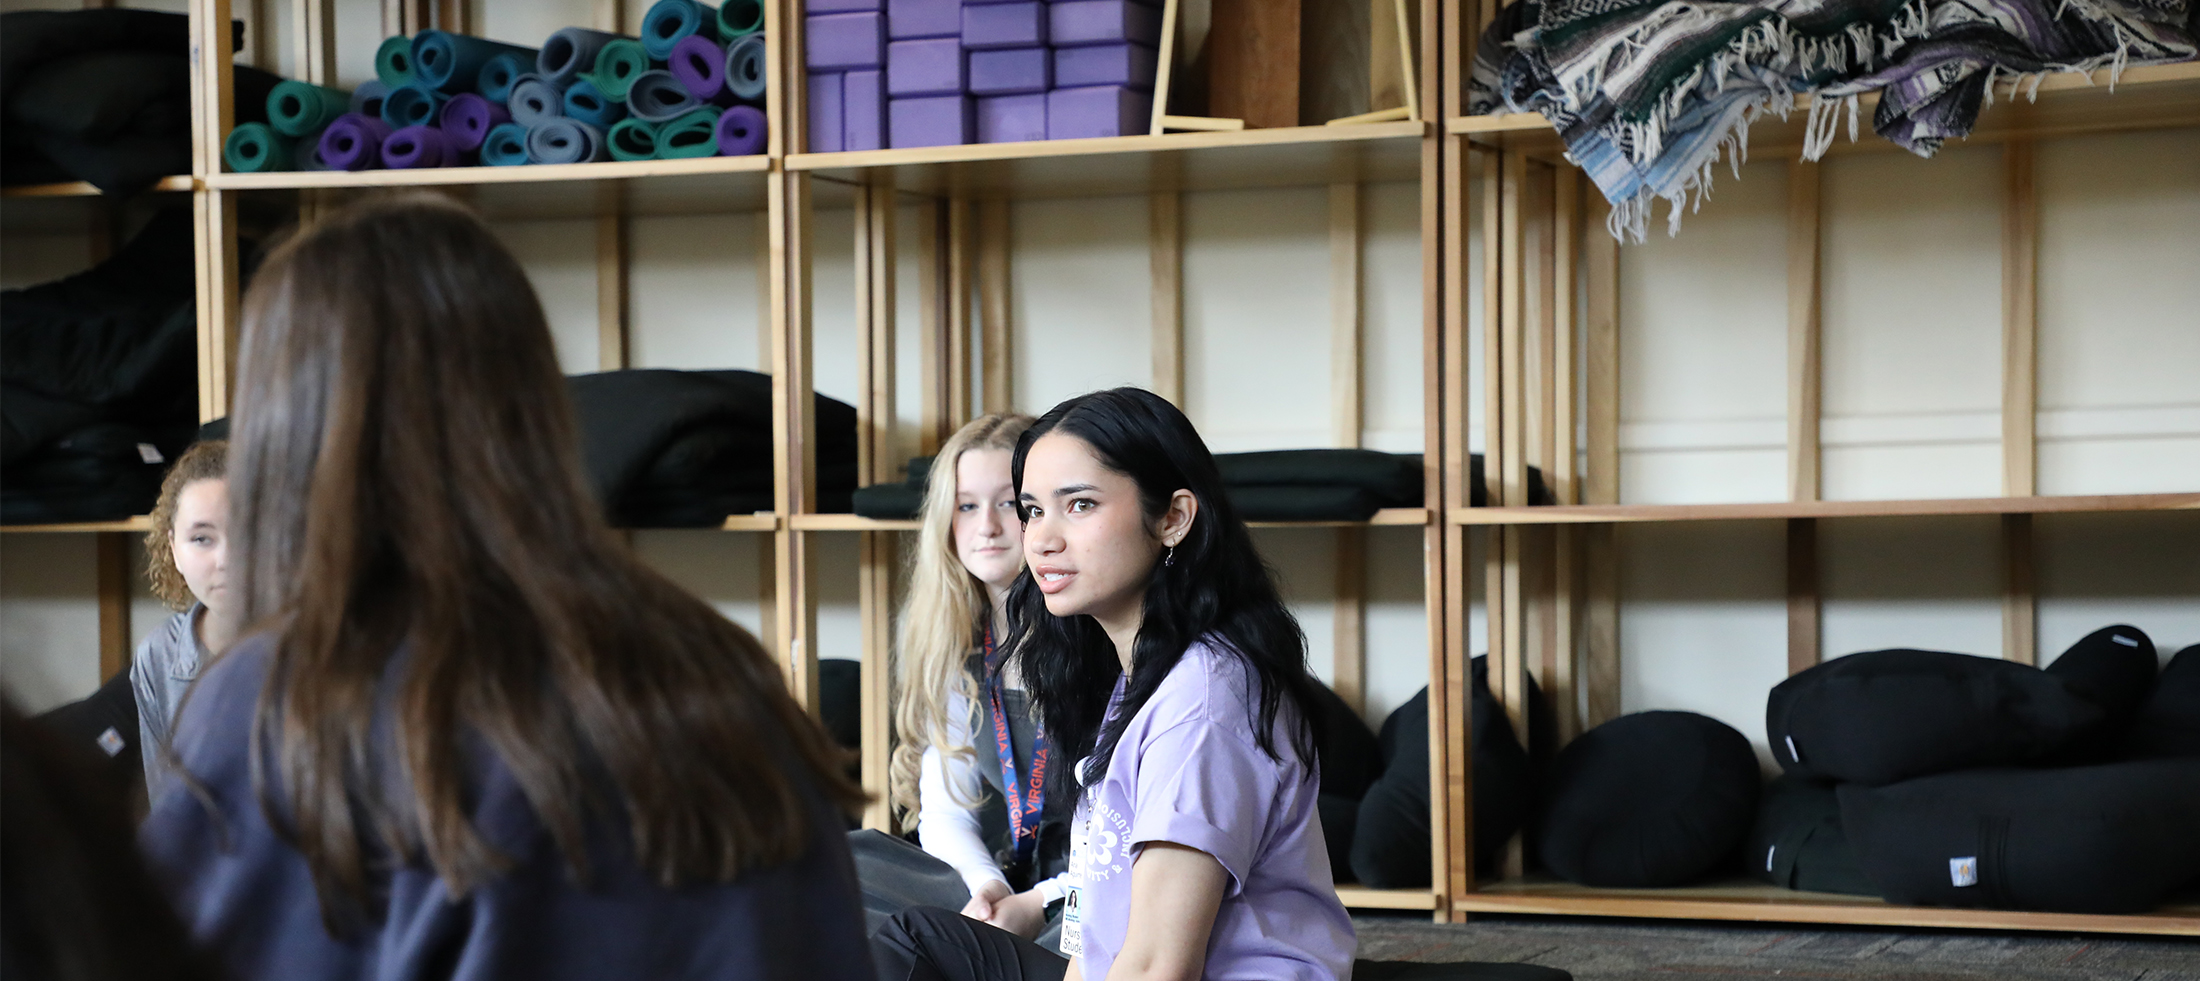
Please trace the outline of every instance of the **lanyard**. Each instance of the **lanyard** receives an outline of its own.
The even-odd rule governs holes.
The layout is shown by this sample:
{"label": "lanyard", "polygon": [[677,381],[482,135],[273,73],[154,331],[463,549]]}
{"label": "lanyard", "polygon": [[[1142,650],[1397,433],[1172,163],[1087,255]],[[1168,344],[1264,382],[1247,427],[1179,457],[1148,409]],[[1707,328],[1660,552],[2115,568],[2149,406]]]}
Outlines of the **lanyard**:
{"label": "lanyard", "polygon": [[1024,786],[1017,774],[1008,718],[1004,706],[1001,657],[989,625],[983,638],[983,659],[987,675],[988,699],[1010,823],[1013,855],[1019,862],[1027,860],[1036,842],[1051,749],[1042,728],[1035,730],[1032,763],[1028,786]]}

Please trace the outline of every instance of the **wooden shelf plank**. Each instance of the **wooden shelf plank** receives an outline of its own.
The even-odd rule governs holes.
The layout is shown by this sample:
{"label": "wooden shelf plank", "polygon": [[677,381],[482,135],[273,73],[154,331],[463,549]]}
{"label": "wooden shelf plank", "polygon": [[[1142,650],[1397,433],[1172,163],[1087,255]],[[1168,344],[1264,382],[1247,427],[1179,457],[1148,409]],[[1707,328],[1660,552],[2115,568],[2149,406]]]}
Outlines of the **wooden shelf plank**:
{"label": "wooden shelf plank", "polygon": [[[104,192],[88,182],[71,182],[11,186],[0,189],[0,197],[11,198],[42,198],[101,197]],[[149,190],[153,192],[188,192],[194,190],[193,179],[190,175],[173,175],[159,179]]]}
{"label": "wooden shelf plank", "polygon": [[1459,525],[1536,525],[1891,516],[1931,516],[2200,510],[2200,493],[2153,494],[1862,501],[1803,501],[1733,504],[1673,505],[1605,505],[1455,508],[1450,520]]}
{"label": "wooden shelf plank", "polygon": [[1463,912],[1662,918],[1861,925],[2200,936],[2200,906],[2180,905],[2132,916],[1900,906],[1873,897],[1797,892],[1747,880],[1669,889],[1600,889],[1539,877],[1483,884],[1475,891],[1454,897],[1452,909]]}
{"label": "wooden shelf plank", "polygon": [[790,526],[797,531],[914,531],[921,529],[921,523],[915,519],[875,519],[852,514],[797,514],[790,517]]}
{"label": "wooden shelf plank", "polygon": [[1422,527],[1431,523],[1430,508],[1385,508],[1377,511],[1373,517],[1363,522],[1345,521],[1248,521],[1247,526],[1254,528],[1329,528],[1382,526],[1387,527]]}
{"label": "wooden shelf plank", "polygon": [[761,532],[770,532],[777,531],[780,525],[778,516],[766,513],[745,515],[729,515],[720,527],[721,531]]}
{"label": "wooden shelf plank", "polygon": [[[764,211],[772,159],[761,154],[751,156],[513,166],[483,166],[387,170],[211,174],[205,180],[208,187],[221,190],[266,192],[314,190],[329,191],[407,188],[472,188],[472,203],[490,217],[559,218],[597,217],[604,199],[617,203],[622,213],[656,215]],[[841,203],[828,193],[825,204]]]}
{"label": "wooden shelf plank", "polygon": [[0,532],[9,533],[97,533],[110,532],[143,533],[151,530],[151,518],[146,514],[118,521],[42,524],[21,524],[0,526]]}
{"label": "wooden shelf plank", "polygon": [[1339,182],[1403,181],[1417,178],[1421,138],[1431,125],[1421,120],[1348,126],[1312,126],[1087,139],[789,155],[784,166],[845,183],[862,183],[868,171],[887,168],[897,190],[930,195],[1007,196],[1025,198],[1093,196],[1215,189],[1328,185]]}
{"label": "wooden shelf plank", "polygon": [[1378,889],[1352,885],[1340,884],[1334,887],[1338,898],[1347,908],[1364,909],[1416,910],[1433,910],[1438,908],[1438,898],[1431,889]]}

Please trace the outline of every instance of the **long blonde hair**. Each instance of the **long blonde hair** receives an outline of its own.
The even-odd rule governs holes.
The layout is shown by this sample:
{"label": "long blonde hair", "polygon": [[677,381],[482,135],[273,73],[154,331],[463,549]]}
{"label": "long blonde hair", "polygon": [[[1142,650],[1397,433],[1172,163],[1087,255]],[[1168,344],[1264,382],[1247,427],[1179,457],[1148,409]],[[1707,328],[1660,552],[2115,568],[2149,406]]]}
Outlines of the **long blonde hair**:
{"label": "long blonde hair", "polygon": [[[899,668],[895,681],[895,721],[899,740],[889,768],[890,799],[894,807],[912,819],[921,810],[917,784],[925,748],[937,746],[944,756],[961,759],[973,756],[972,746],[948,741],[946,709],[950,692],[975,700],[976,686],[965,666],[981,623],[991,610],[985,586],[962,565],[954,539],[959,457],[972,450],[1013,450],[1018,437],[1035,421],[1030,415],[989,413],[964,425],[946,442],[930,467],[922,508],[919,544],[911,564],[908,597],[900,625]],[[967,808],[978,801],[956,801]]]}

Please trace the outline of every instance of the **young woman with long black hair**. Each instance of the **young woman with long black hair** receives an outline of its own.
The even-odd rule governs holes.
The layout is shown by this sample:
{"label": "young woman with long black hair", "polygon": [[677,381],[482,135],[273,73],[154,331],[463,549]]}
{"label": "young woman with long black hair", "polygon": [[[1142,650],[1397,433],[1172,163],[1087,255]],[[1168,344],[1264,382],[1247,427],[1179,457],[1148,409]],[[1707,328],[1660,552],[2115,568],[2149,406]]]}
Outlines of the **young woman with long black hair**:
{"label": "young woman with long black hair", "polygon": [[[1348,976],[1356,943],[1348,916],[1336,898],[1318,814],[1312,682],[1304,666],[1304,640],[1226,495],[1209,450],[1180,410],[1152,393],[1127,387],[1083,396],[1056,406],[1021,436],[1012,465],[1024,518],[1025,573],[1009,594],[1010,643],[1052,739],[1075,765],[1062,785],[1076,797],[1069,893],[1062,936],[1069,977],[1111,981],[1202,978],[1325,981]],[[1060,969],[978,923],[912,910],[880,933],[882,977],[1047,978]]]}

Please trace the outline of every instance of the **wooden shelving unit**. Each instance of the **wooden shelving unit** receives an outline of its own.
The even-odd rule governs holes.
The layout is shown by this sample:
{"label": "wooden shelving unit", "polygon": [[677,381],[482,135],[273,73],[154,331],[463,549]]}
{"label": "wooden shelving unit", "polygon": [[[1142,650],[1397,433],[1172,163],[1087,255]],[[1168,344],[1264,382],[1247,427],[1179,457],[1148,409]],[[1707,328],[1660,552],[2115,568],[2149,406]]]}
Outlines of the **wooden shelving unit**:
{"label": "wooden shelving unit", "polygon": [[[98,188],[85,181],[29,185],[19,185],[0,188],[0,198],[20,199],[51,198],[99,197],[103,194]],[[149,190],[153,192],[187,192],[194,189],[194,179],[189,175],[173,175],[159,179]]]}

